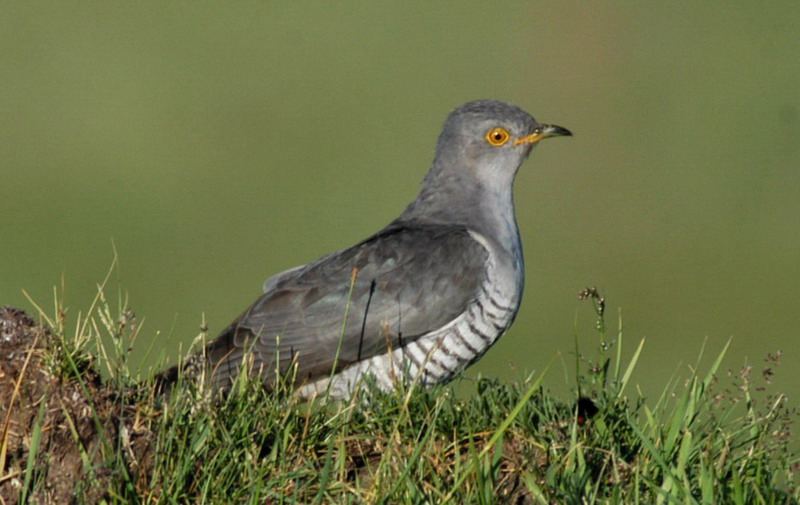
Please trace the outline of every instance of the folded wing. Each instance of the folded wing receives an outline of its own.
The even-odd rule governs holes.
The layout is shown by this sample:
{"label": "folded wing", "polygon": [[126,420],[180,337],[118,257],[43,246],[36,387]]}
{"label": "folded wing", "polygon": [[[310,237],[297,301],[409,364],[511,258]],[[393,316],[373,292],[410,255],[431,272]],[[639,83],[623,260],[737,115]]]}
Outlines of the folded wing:
{"label": "folded wing", "polygon": [[254,368],[262,373],[268,383],[274,382],[276,372],[286,374],[294,360],[297,367],[297,379],[302,382],[330,374],[335,364],[337,372],[356,362],[401,346],[443,326],[460,315],[476,297],[485,273],[487,252],[463,227],[396,223],[351,248],[328,255],[313,263],[280,274],[267,282],[268,290],[208,347],[207,352],[215,374],[216,382],[223,385],[236,375],[246,353],[252,351]]}

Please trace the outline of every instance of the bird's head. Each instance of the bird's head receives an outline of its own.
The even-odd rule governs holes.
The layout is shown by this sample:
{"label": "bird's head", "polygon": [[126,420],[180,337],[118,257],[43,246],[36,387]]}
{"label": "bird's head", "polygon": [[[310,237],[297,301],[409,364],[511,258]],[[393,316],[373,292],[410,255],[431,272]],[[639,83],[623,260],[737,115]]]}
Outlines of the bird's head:
{"label": "bird's head", "polygon": [[520,165],[539,141],[548,137],[571,135],[570,131],[560,126],[540,124],[528,113],[514,105],[492,100],[479,100],[464,104],[453,111],[446,120],[437,143],[435,160],[431,175],[449,178],[476,178],[484,187],[509,188]]}

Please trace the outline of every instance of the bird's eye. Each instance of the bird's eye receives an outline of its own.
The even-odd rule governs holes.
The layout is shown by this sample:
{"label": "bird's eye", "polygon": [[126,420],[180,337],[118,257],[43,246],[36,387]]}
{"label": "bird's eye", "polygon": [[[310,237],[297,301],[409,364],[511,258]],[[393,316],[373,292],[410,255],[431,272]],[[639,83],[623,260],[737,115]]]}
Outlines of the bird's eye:
{"label": "bird's eye", "polygon": [[487,142],[494,146],[500,146],[504,144],[509,140],[510,136],[507,130],[500,127],[496,127],[491,130],[486,134],[485,138]]}

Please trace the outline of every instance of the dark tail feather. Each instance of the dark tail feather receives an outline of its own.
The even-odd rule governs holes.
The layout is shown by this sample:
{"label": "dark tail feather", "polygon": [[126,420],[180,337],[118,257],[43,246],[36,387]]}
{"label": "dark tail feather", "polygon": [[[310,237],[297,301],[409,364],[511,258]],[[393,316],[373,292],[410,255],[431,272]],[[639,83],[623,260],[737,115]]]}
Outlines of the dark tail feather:
{"label": "dark tail feather", "polygon": [[205,352],[190,355],[181,362],[156,374],[153,379],[153,386],[157,395],[161,395],[169,393],[173,390],[180,379],[190,380],[199,376],[203,368],[208,367],[207,371],[214,376],[209,385],[222,389],[227,386],[238,373],[238,366],[230,358],[232,353],[238,350],[233,344],[234,332],[231,327],[222,332],[220,336],[206,346]]}
{"label": "dark tail feather", "polygon": [[[208,375],[208,385],[215,389],[224,390],[228,389],[233,381],[239,373],[245,346],[237,346],[234,342],[240,330],[236,321],[221,332],[217,338],[206,344],[204,351],[189,356],[179,363],[156,374],[153,379],[153,386],[157,395],[163,395],[171,392],[181,378],[185,380],[191,380],[199,377],[204,370]],[[252,333],[246,330],[242,330],[242,339],[252,339]]]}
{"label": "dark tail feather", "polygon": [[157,396],[160,396],[168,393],[172,391],[182,373],[181,372],[182,365],[178,364],[164,370],[155,375],[153,381],[153,386]]}

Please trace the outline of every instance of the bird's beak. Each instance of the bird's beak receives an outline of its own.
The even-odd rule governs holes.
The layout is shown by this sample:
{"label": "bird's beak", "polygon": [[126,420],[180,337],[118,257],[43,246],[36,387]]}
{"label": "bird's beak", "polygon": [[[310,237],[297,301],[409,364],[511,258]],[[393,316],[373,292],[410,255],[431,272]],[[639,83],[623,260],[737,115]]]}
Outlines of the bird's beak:
{"label": "bird's beak", "polygon": [[532,134],[518,139],[512,144],[515,146],[521,144],[533,145],[543,139],[556,136],[572,136],[571,132],[565,128],[554,125],[541,125],[536,128]]}

